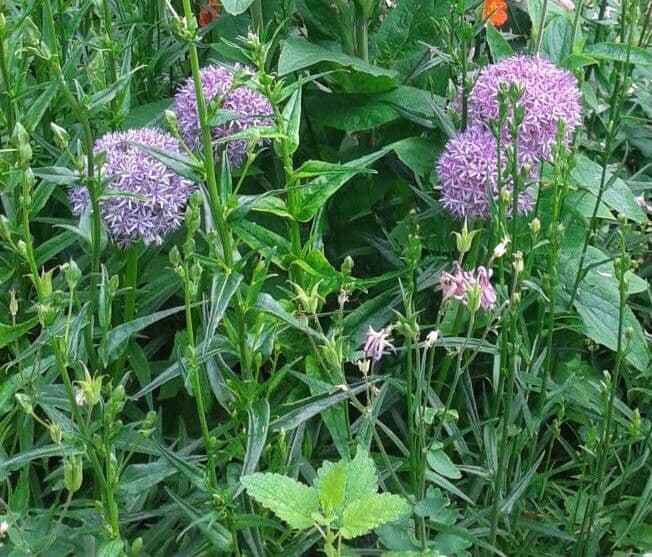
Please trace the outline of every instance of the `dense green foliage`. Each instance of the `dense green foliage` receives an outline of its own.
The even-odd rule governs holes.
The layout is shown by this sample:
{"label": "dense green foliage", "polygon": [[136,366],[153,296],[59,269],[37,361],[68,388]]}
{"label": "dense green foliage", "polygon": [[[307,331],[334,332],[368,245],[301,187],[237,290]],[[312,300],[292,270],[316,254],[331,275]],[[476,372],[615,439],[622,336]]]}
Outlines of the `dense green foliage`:
{"label": "dense green foliage", "polygon": [[[482,20],[483,2],[464,0],[227,0],[199,5],[186,0],[0,0],[0,556],[313,555],[460,556],[481,555],[630,555],[652,551],[652,371],[649,354],[652,309],[649,248],[652,175],[652,21],[646,0],[578,0],[574,9],[552,0],[510,1],[507,23],[498,29]],[[489,219],[461,222],[443,211],[435,165],[447,141],[467,125],[467,101],[479,69],[515,53],[538,53],[576,75],[582,95],[582,122],[568,146],[559,137],[550,160],[536,167],[533,211],[511,219],[500,195]],[[252,126],[220,141],[244,140],[247,155],[240,166],[211,148],[210,130],[235,119],[217,100],[200,109],[201,142],[178,154],[150,148],[149,157],[196,184],[182,224],[160,244],[119,246],[107,234],[99,206],[117,195],[92,144],[106,132],[154,125],[179,135],[171,103],[179,85],[211,63],[248,65],[244,83],[271,101],[268,125]],[[460,299],[443,297],[439,283],[457,259],[467,268],[488,267],[497,300],[481,306],[477,287]],[[72,215],[68,189],[85,187],[91,202],[79,220]],[[504,146],[512,183],[522,186],[527,176],[510,145]],[[363,347],[382,336],[389,343],[374,361]],[[512,86],[503,102],[518,106],[520,91]]]}

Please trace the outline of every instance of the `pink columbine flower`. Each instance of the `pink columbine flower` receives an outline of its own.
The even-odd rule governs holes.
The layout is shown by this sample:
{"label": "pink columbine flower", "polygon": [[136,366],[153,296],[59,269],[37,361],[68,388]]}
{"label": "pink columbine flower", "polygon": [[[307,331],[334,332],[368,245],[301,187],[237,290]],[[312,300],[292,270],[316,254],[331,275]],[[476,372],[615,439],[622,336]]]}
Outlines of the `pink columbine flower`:
{"label": "pink columbine flower", "polygon": [[382,357],[386,349],[395,350],[391,337],[391,326],[383,328],[379,331],[376,331],[369,325],[365,343],[363,349],[366,358],[370,358],[375,362],[379,361]]}
{"label": "pink columbine flower", "polygon": [[453,298],[461,301],[464,305],[468,305],[469,301],[469,292],[474,289],[479,289],[479,303],[482,308],[486,310],[491,309],[495,304],[497,299],[495,290],[490,282],[491,272],[481,265],[472,271],[464,271],[458,261],[453,261],[453,273],[442,272],[440,278],[440,288],[442,291],[444,301]]}
{"label": "pink columbine flower", "polygon": [[574,10],[575,6],[575,4],[570,0],[557,0],[558,5],[567,10]]}

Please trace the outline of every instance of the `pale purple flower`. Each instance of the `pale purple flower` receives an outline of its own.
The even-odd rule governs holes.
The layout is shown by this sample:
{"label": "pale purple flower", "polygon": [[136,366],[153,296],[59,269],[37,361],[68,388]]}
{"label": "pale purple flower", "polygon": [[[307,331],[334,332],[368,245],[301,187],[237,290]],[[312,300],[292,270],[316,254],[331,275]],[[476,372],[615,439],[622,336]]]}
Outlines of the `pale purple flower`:
{"label": "pale purple flower", "polygon": [[[200,73],[203,93],[207,103],[214,100],[219,102],[219,108],[240,115],[233,119],[212,128],[212,138],[217,139],[234,134],[252,126],[271,126],[272,105],[265,96],[245,85],[234,86],[234,71],[223,65],[211,65],[201,69]],[[189,77],[179,88],[175,96],[173,109],[177,118],[181,135],[185,142],[192,148],[198,147],[200,139],[200,132],[196,98],[193,78]],[[235,168],[242,163],[246,154],[247,140],[240,139],[227,142],[226,148],[230,165]],[[221,156],[222,144],[214,143],[214,150],[217,157]],[[237,65],[236,69],[241,72],[248,70]]]}
{"label": "pale purple flower", "polygon": [[490,282],[491,272],[487,270],[484,266],[479,266],[475,269],[471,271],[464,271],[458,261],[453,261],[453,273],[443,271],[440,275],[440,290],[442,291],[443,301],[450,299],[455,299],[468,306],[469,301],[469,293],[473,290],[477,290],[479,294],[479,303],[480,307],[486,310],[490,309],[495,305],[497,298],[495,290]]}
{"label": "pale purple flower", "polygon": [[391,331],[391,327],[386,327],[377,332],[370,326],[369,326],[365,343],[363,349],[366,358],[371,359],[376,362],[381,359],[386,349],[394,351],[396,347],[392,344]]}
{"label": "pale purple flower", "polygon": [[[491,214],[490,197],[497,201],[498,191],[498,157],[495,137],[484,125],[475,125],[451,138],[445,147],[437,163],[437,170],[442,207],[455,218],[486,218]],[[519,212],[525,214],[532,209],[534,201],[531,187],[527,186],[519,194],[518,204]],[[511,172],[508,171],[506,158],[504,153],[501,157],[501,167],[503,187],[504,191],[511,191],[512,187]],[[537,159],[529,152],[523,150],[518,153],[518,167],[527,163],[531,165],[533,177]],[[507,213],[511,215],[511,202],[507,208]]]}
{"label": "pale purple flower", "polygon": [[[135,241],[141,240],[146,244],[161,244],[165,235],[179,227],[183,219],[183,212],[188,198],[195,188],[191,181],[183,178],[138,145],[140,144],[177,154],[182,153],[178,141],[170,134],[154,128],[143,128],[105,134],[95,142],[94,153],[104,152],[107,158],[99,170],[105,182],[103,196],[100,202],[100,211],[102,220],[112,240],[122,247],[127,247]],[[74,216],[81,216],[90,204],[87,188],[76,187],[68,190]]]}
{"label": "pale purple flower", "polygon": [[[518,102],[524,109],[524,119],[519,128],[519,141],[521,148],[539,157],[549,158],[555,139],[559,120],[563,119],[566,126],[566,141],[570,140],[573,132],[581,122],[581,95],[575,78],[569,71],[558,68],[548,60],[540,56],[515,55],[482,69],[469,96],[469,117],[473,123],[484,122],[497,117],[499,109],[498,94],[502,83],[508,86],[516,82],[522,89],[524,93]],[[505,128],[505,137],[509,141],[509,134]]]}

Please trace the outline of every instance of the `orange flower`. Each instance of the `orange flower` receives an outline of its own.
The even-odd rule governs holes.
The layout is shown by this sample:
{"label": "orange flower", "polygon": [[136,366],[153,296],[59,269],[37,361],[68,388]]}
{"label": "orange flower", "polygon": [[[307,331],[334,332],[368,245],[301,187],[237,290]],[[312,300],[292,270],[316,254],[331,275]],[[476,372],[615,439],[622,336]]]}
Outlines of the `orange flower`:
{"label": "orange flower", "polygon": [[203,27],[211,22],[216,18],[220,11],[218,0],[208,0],[208,5],[200,10],[198,21],[199,26]]}
{"label": "orange flower", "polygon": [[504,0],[484,0],[482,14],[482,19],[487,21],[494,26],[499,27],[505,24],[507,20],[507,2]]}

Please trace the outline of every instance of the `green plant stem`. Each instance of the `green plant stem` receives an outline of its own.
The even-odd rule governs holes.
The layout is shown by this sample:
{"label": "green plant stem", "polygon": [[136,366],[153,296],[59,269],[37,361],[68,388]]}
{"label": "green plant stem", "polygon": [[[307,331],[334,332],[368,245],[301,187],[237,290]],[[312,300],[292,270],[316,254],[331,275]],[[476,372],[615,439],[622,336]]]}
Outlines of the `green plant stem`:
{"label": "green plant stem", "polygon": [[[184,301],[185,309],[186,327],[188,338],[188,345],[192,354],[188,360],[188,364],[190,368],[190,376],[193,393],[203,441],[207,455],[208,481],[209,489],[216,490],[218,486],[216,471],[216,463],[206,416],[202,389],[199,374],[199,366],[194,355],[195,351],[195,340],[192,311],[192,300],[189,285],[186,278],[184,281]],[[184,264],[184,276],[189,278],[190,270],[187,258]]]}
{"label": "green plant stem", "polygon": [[[540,19],[537,32],[534,49],[534,54],[538,54],[541,45],[542,37],[545,27],[545,22],[547,13],[548,5],[548,0],[543,0]],[[571,47],[572,49],[572,42]]]}
{"label": "green plant stem", "polygon": [[[108,52],[108,71],[109,77],[112,83],[116,83],[118,80],[118,76],[114,50],[115,49],[115,45],[112,34],[112,20],[110,6],[108,0],[102,0],[102,16],[105,36],[104,39],[106,48]],[[121,95],[119,94],[111,101],[111,109],[114,119],[116,119],[120,110]]]}
{"label": "green plant stem", "polygon": [[124,277],[124,283],[125,291],[124,300],[123,323],[127,323],[133,320],[135,313],[135,305],[137,288],[138,272],[139,246],[133,244],[127,251],[127,259]]}
{"label": "green plant stem", "polygon": [[359,17],[356,23],[356,55],[365,61],[369,61],[369,45],[368,30],[369,22],[366,17]]}
{"label": "green plant stem", "polygon": [[[13,101],[13,95],[10,83],[11,83],[9,72],[4,36],[0,36],[0,75],[2,78],[4,89],[4,93],[6,97],[5,111],[7,122],[7,129],[8,135],[11,134],[16,122],[16,108]],[[1,8],[0,13],[2,13]]]}
{"label": "green plant stem", "polygon": [[252,18],[256,32],[260,35],[263,33],[265,25],[264,20],[262,4],[262,0],[254,0],[251,6],[251,12]]}
{"label": "green plant stem", "polygon": [[[204,167],[206,174],[207,188],[209,196],[211,213],[223,250],[224,265],[229,269],[233,267],[233,248],[231,238],[224,214],[224,208],[220,199],[215,170],[215,165],[211,133],[208,121],[207,109],[201,81],[199,59],[197,47],[193,41],[189,41],[188,44],[192,75],[197,103],[197,110],[201,135]],[[183,0],[183,7],[186,20],[194,30],[197,26],[190,2],[190,0]]]}
{"label": "green plant stem", "polygon": [[569,44],[570,44],[570,53],[572,54],[574,50],[574,47],[577,34],[577,31],[579,27],[579,23],[583,9],[584,0],[578,0],[578,2],[575,9],[575,13],[571,33]]}

